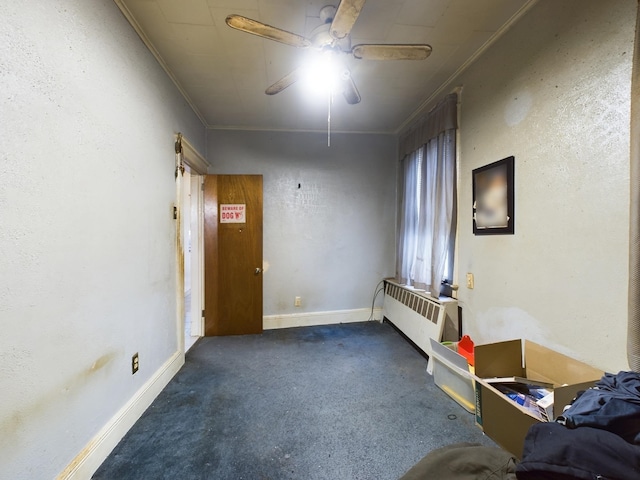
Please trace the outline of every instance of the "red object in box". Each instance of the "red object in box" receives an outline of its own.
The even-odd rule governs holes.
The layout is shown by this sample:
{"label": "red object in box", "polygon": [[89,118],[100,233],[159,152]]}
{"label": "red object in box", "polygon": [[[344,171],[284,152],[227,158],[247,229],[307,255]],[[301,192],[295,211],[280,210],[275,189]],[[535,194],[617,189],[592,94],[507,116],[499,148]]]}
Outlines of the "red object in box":
{"label": "red object in box", "polygon": [[474,364],[474,343],[468,335],[464,335],[457,345],[459,354],[467,359],[467,361],[472,367]]}

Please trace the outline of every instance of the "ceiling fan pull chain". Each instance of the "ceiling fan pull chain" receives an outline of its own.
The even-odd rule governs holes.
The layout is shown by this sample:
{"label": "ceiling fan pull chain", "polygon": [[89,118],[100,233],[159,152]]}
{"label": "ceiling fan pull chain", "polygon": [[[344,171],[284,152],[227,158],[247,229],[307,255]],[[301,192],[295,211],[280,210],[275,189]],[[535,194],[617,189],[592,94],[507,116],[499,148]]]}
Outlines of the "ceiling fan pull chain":
{"label": "ceiling fan pull chain", "polygon": [[328,120],[327,118],[328,126],[328,147],[330,147],[330,143],[331,123],[331,108],[333,93],[331,90],[329,93],[328,115]]}

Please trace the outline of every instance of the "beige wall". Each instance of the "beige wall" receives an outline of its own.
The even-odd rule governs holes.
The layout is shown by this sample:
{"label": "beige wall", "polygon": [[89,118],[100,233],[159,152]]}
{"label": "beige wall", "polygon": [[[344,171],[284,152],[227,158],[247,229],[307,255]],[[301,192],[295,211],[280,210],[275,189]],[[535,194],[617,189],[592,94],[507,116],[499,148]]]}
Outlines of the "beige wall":
{"label": "beige wall", "polygon": [[[77,464],[86,470],[74,478],[87,478],[99,462],[171,374],[182,362],[177,339],[175,229],[171,206],[177,201],[174,174],[174,134],[180,130],[200,151],[204,151],[204,128],[112,1],[54,0],[24,3],[0,0],[0,220],[0,478],[14,480],[55,478],[78,454],[92,456],[93,462]],[[140,371],[131,375],[131,355],[140,352]]]}
{"label": "beige wall", "polygon": [[[630,76],[637,2],[633,0],[598,1],[542,0],[450,86],[462,85],[459,208],[459,256],[460,294],[466,329],[478,343],[521,337],[532,339],[570,354],[601,368],[613,371],[627,368],[626,349],[628,254]],[[516,197],[515,236],[474,236],[472,232],[472,169],[514,154],[515,158]],[[465,289],[463,276],[468,272],[475,274],[475,290]]]}
{"label": "beige wall", "polygon": [[[394,135],[332,134],[331,147],[327,146],[327,133],[304,133],[212,130],[207,133],[211,164],[210,173],[223,174],[264,174],[264,302],[265,326],[269,329],[283,315],[287,322],[304,325],[314,322],[355,321],[366,321],[369,316],[372,298],[377,283],[394,273],[396,142]],[[302,307],[294,307],[295,296],[302,296]]]}
{"label": "beige wall", "polygon": [[[9,479],[53,478],[104,428],[128,413],[157,376],[177,354],[175,227],[170,216],[174,198],[172,135],[181,130],[200,151],[205,151],[202,126],[112,2],[70,0],[41,2],[28,9],[8,0],[0,0],[0,58],[0,112],[0,217],[3,223],[0,233],[0,392],[0,471]],[[628,206],[629,88],[636,1],[541,0],[530,12],[450,86],[463,85],[461,131],[459,273],[474,272],[477,288],[459,291],[467,329],[480,342],[516,337],[532,338],[608,370],[625,369]],[[392,139],[368,139],[355,148],[353,140],[337,136],[331,155],[312,137],[289,143],[287,136],[252,135],[261,152],[238,151],[244,140],[227,133],[208,142],[220,140],[239,163],[218,166],[215,171],[259,173],[263,160],[274,160],[271,210],[276,219],[277,199],[291,200],[292,183],[313,187],[316,211],[292,210],[283,229],[273,228],[265,253],[272,262],[269,313],[291,312],[292,295],[302,294],[310,310],[366,307],[375,282],[392,271],[394,165],[384,161],[396,151]],[[510,155],[516,155],[516,236],[475,238],[471,232],[471,169]],[[330,212],[348,205],[348,224],[332,228]],[[281,235],[290,235],[298,241],[300,256],[291,258]],[[335,300],[325,300],[336,279],[349,288]],[[130,375],[131,354],[140,352],[141,371]],[[332,259],[322,249],[327,242],[341,248]],[[317,191],[327,178],[334,182],[328,191]],[[367,177],[355,173],[372,168]],[[115,431],[127,430],[124,420]]]}

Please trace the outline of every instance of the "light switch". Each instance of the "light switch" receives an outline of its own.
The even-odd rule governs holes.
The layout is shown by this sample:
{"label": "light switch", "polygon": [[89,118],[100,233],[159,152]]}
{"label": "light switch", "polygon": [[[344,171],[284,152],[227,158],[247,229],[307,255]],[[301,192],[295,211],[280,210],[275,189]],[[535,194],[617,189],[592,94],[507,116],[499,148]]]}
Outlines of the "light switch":
{"label": "light switch", "polygon": [[474,275],[471,273],[467,273],[466,276],[466,284],[468,289],[473,289],[474,287]]}

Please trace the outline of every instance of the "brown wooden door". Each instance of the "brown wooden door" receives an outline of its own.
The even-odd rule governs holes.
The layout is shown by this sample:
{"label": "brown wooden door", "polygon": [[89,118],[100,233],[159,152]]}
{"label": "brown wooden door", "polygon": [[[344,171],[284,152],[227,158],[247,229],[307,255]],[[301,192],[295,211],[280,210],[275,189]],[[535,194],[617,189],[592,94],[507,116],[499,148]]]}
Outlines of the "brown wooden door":
{"label": "brown wooden door", "polygon": [[263,329],[263,284],[262,275],[263,231],[262,216],[263,210],[262,175],[206,175],[204,183],[204,249],[205,275],[205,335],[232,335],[261,333]]}

